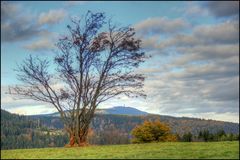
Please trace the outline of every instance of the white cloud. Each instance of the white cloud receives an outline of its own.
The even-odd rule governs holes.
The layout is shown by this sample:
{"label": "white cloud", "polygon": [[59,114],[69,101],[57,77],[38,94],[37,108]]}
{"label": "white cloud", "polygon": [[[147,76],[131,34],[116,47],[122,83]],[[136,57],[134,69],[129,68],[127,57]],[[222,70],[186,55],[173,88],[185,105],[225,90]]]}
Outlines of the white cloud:
{"label": "white cloud", "polygon": [[55,48],[54,43],[54,41],[50,41],[50,39],[39,39],[41,40],[36,40],[38,41],[33,42],[30,44],[24,46],[24,48],[25,48],[32,51],[37,51],[50,50]]}
{"label": "white cloud", "polygon": [[[148,44],[146,45],[153,46],[158,49],[162,49],[170,47],[189,47],[190,50],[192,48],[191,47],[200,45],[209,47],[217,44],[226,46],[226,44],[231,44],[231,45],[240,43],[239,42],[239,27],[238,29],[239,22],[237,21],[228,21],[217,24],[211,25],[204,25],[196,26],[193,30],[191,34],[177,34],[162,41],[156,45],[156,41],[155,44],[146,43]],[[213,48],[212,50],[214,50],[215,45]]]}
{"label": "white cloud", "polygon": [[239,43],[239,21],[227,21],[222,23],[214,25],[207,25],[197,26],[193,31],[194,36],[201,38],[206,40],[206,42],[213,43],[219,42],[220,43]]}
{"label": "white cloud", "polygon": [[1,2],[1,38],[2,42],[14,42],[19,41],[28,40],[36,36],[46,35],[45,34],[49,32],[45,29],[41,28],[41,26],[36,23],[34,15],[31,15],[28,11],[24,10],[22,6],[11,2]]}
{"label": "white cloud", "polygon": [[156,48],[157,47],[157,43],[159,40],[159,36],[152,36],[148,38],[144,38],[142,42],[143,45],[141,46],[144,47],[145,49],[149,49]]}
{"label": "white cloud", "polygon": [[[38,16],[30,12],[21,5],[19,3],[7,2],[1,2],[1,38],[2,42],[17,42],[21,41],[30,40],[37,37],[37,38],[42,37],[48,38],[52,35],[54,34],[44,27],[45,24],[53,24],[57,23],[61,21],[66,17],[67,13],[65,10],[61,9],[51,10],[47,12],[42,13]],[[42,46],[47,47],[47,43],[42,40],[38,40],[38,41],[32,44],[34,46],[29,46],[26,48],[33,49],[39,49],[41,45]]]}
{"label": "white cloud", "polygon": [[67,13],[65,10],[61,9],[56,9],[58,10],[50,10],[46,13],[41,13],[39,17],[38,22],[40,25],[49,24],[53,24],[57,23],[61,21],[66,17]]}
{"label": "white cloud", "polygon": [[206,61],[222,59],[224,58],[226,61],[232,57],[236,57],[237,56],[239,52],[239,48],[238,44],[229,44],[223,45],[223,44],[221,45],[200,45],[193,47],[181,47],[177,48],[177,51],[181,53],[183,55],[177,59],[173,62],[177,65],[183,65],[188,63],[192,63],[194,61]]}
{"label": "white cloud", "polygon": [[141,32],[144,34],[157,34],[161,33],[165,34],[166,33],[170,34],[178,32],[183,30],[189,27],[189,23],[186,21],[180,18],[174,19],[170,19],[166,17],[152,17],[154,18],[149,18],[136,24],[134,27],[137,31],[137,32]]}

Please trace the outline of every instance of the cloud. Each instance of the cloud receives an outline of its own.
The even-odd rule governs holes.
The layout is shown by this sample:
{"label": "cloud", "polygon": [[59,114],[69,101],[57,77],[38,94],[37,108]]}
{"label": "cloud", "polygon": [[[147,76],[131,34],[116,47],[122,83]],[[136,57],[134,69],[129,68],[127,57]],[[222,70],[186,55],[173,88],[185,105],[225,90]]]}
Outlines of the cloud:
{"label": "cloud", "polygon": [[[148,65],[143,66],[138,69],[138,73],[143,73],[147,76],[144,88],[148,97],[148,109],[154,110],[162,114],[167,114],[179,116],[190,115],[197,117],[199,115],[208,117],[212,113],[222,115],[227,111],[230,115],[239,112],[239,98],[239,40],[239,20],[228,18],[230,19],[209,25],[205,24],[201,25],[197,25],[186,33],[175,32],[175,34],[171,34],[165,39],[161,39],[160,32],[154,32],[155,34],[149,35],[145,32],[145,36],[142,36],[144,49],[154,54],[154,58],[149,60]],[[228,120],[229,120],[229,117],[224,117]]]}
{"label": "cloud", "polygon": [[10,24],[2,24],[1,27],[1,40],[4,42],[14,42],[18,41],[27,40],[32,38],[36,36],[40,36],[48,34],[48,31],[46,30],[41,30],[36,27],[38,26],[32,25],[26,25],[28,24],[24,22],[24,20],[20,22],[14,22]]}
{"label": "cloud", "polygon": [[211,13],[215,16],[218,17],[225,17],[239,15],[239,1],[209,1],[211,2],[206,2],[206,5]]}
{"label": "cloud", "polygon": [[177,34],[167,39],[156,45],[156,41],[151,43],[155,43],[150,45],[148,42],[148,45],[153,46],[160,49],[167,48],[172,46],[177,47],[191,47],[199,45],[208,45],[206,46],[217,44],[238,44],[239,42],[239,31],[238,24],[239,26],[239,21],[227,21],[218,24],[210,25],[204,25],[196,26],[193,30],[191,34]]}
{"label": "cloud", "polygon": [[43,102],[33,101],[35,100],[23,99],[16,99],[16,96],[13,96],[9,94],[7,94],[8,90],[8,86],[5,86],[1,85],[1,107],[5,108],[10,109],[16,108],[24,106],[32,106],[45,104]]}
{"label": "cloud", "polygon": [[175,61],[176,66],[177,65],[181,65],[194,61],[203,61],[215,60],[225,58],[226,60],[232,57],[236,57],[237,56],[239,52],[239,48],[238,44],[218,44],[216,45],[199,45],[192,47],[179,47],[178,46],[177,51],[183,54],[180,58]]}
{"label": "cloud", "polygon": [[[238,112],[239,98],[239,87],[238,83],[239,79],[238,74],[239,73],[238,64],[232,64],[226,61],[224,66],[220,64],[224,61],[223,59],[220,63],[218,60],[211,60],[213,64],[205,65],[192,65],[180,66],[184,69],[179,71],[174,69],[179,67],[174,64],[175,63],[165,64],[171,66],[166,70],[155,70],[147,69],[142,71],[147,73],[148,77],[151,72],[155,74],[152,78],[147,78],[145,84],[144,89],[149,98],[148,98],[150,102],[148,103],[149,109],[155,110],[162,114],[168,114],[173,115],[178,113],[178,115],[191,114],[195,114],[204,113],[215,112],[216,114],[221,113],[227,112],[234,113]],[[161,74],[156,74],[154,73],[158,72]],[[160,63],[158,67],[162,66]]]}
{"label": "cloud", "polygon": [[159,68],[138,68],[136,71],[137,73],[141,74],[144,73],[142,74],[153,73],[158,73],[159,72]]}
{"label": "cloud", "polygon": [[33,105],[29,105],[27,106],[23,106],[15,108],[13,108],[3,107],[3,109],[8,111],[12,113],[23,115],[31,115],[42,114],[46,114],[50,113],[57,112],[57,109],[55,109],[52,107],[47,106],[43,105],[37,105],[31,106]]}
{"label": "cloud", "polygon": [[156,48],[163,49],[163,48],[167,48],[173,46],[177,47],[180,46],[193,46],[199,43],[203,43],[202,42],[199,38],[192,36],[194,35],[179,34],[174,35],[176,36],[170,37],[170,38],[165,40],[158,44]]}
{"label": "cloud", "polygon": [[185,16],[193,18],[196,18],[200,16],[207,16],[209,15],[208,10],[209,9],[207,9],[203,7],[202,8],[201,2],[192,1],[188,1],[186,7],[183,9],[184,13],[183,12],[184,16]]}
{"label": "cloud", "polygon": [[237,1],[217,1],[199,2],[193,2],[191,1],[187,3],[187,5],[184,10],[184,15],[188,17],[194,18],[194,17],[196,18],[200,16],[209,16],[213,15],[214,17],[221,18],[229,18],[238,17],[239,15],[239,2]]}
{"label": "cloud", "polygon": [[202,13],[202,8],[199,6],[192,6],[188,8],[185,12],[185,14],[192,15],[197,15]]}
{"label": "cloud", "polygon": [[174,19],[169,19],[165,17],[152,17],[154,18],[149,18],[136,24],[134,27],[137,31],[137,32],[141,32],[144,34],[152,34],[167,33],[169,34],[178,32],[187,28],[189,25],[186,21],[180,18]]}
{"label": "cloud", "polygon": [[[200,25],[196,26],[191,30],[187,33],[176,33],[164,38],[160,37],[160,33],[152,35],[148,35],[146,34],[139,36],[142,41],[142,47],[146,50],[148,54],[159,56],[169,55],[170,54],[179,53],[183,54],[187,53],[188,59],[186,56],[181,59],[185,58],[185,60],[190,59],[198,58],[202,59],[211,58],[210,56],[214,56],[214,57],[218,56],[221,58],[225,58],[231,56],[235,56],[239,51],[238,47],[239,41],[239,30],[238,26],[240,21],[234,20],[229,20],[227,21],[210,25]],[[227,55],[226,52],[230,52]],[[174,55],[177,56],[177,54]]]}
{"label": "cloud", "polygon": [[82,5],[87,3],[90,1],[69,1],[65,2],[67,7],[70,7],[78,5]]}
{"label": "cloud", "polygon": [[203,79],[204,80],[215,80],[219,78],[230,77],[228,78],[233,77],[238,75],[239,69],[234,66],[227,67],[225,66],[218,66],[218,64],[211,62],[214,64],[200,65],[189,65],[189,66],[184,68],[184,71],[179,73],[175,73],[171,75],[171,78],[178,78],[176,79],[191,81]]}
{"label": "cloud", "polygon": [[222,121],[232,122],[239,123],[239,116],[238,112],[233,113],[229,112],[221,113],[211,112],[207,112],[209,113],[195,113],[179,114],[175,113],[174,116],[192,117],[195,118],[208,119],[212,119]]}
{"label": "cloud", "polygon": [[15,14],[16,16],[19,10],[19,6],[17,5],[15,5],[11,3],[7,2],[2,2],[1,0],[1,21],[4,22],[5,22],[9,19],[14,18]]}
{"label": "cloud", "polygon": [[209,86],[207,90],[205,90],[204,95],[207,98],[211,100],[218,101],[239,101],[239,78],[237,77],[233,78],[228,78],[230,79],[221,85],[217,85]]}
{"label": "cloud", "polygon": [[142,42],[143,45],[142,46],[143,48],[148,49],[156,48],[157,47],[157,43],[155,42],[158,42],[159,38],[159,36],[153,36],[146,38],[142,38],[143,41]]}
{"label": "cloud", "polygon": [[64,19],[66,17],[67,13],[65,10],[61,9],[56,9],[58,10],[50,10],[46,13],[41,13],[39,17],[38,22],[40,25],[49,24],[53,24],[58,23]]}
{"label": "cloud", "polygon": [[50,25],[60,22],[66,15],[68,13],[62,9],[54,10],[50,10],[50,11],[46,13],[41,13],[38,18],[38,16],[32,14],[24,9],[19,3],[7,2],[1,2],[1,41],[4,42],[16,42],[20,41],[29,40],[38,37],[45,37],[50,35],[50,31],[44,27],[42,26],[47,24]]}
{"label": "cloud", "polygon": [[146,81],[146,86],[144,87],[150,89],[145,89],[151,101],[148,105],[150,108],[156,111],[158,110],[161,114],[173,114],[200,113],[206,113],[210,112],[221,113],[227,112],[234,113],[238,111],[239,97],[238,99],[239,91],[237,91],[238,83],[237,78],[233,78],[229,80],[229,78],[225,78],[221,79],[208,81],[208,80],[197,79],[193,81],[183,81],[179,79],[175,78],[171,78],[167,75],[168,76],[159,76],[157,80],[151,81]]}
{"label": "cloud", "polygon": [[54,43],[55,42],[48,40],[50,39],[41,39],[39,40],[34,42],[30,44],[24,46],[24,48],[25,48],[32,51],[41,51],[50,50],[55,48]]}
{"label": "cloud", "polygon": [[26,14],[26,12],[22,12],[22,10],[21,6],[11,2],[1,2],[1,40],[4,42],[13,42],[17,41],[26,40],[36,36],[43,35],[47,33],[47,30],[43,29],[41,29],[35,22],[34,24],[33,17],[30,15]]}
{"label": "cloud", "polygon": [[211,43],[217,43],[215,42],[224,43],[239,43],[239,21],[228,21],[215,25],[207,25],[197,26],[194,30],[193,32],[194,36],[201,38],[199,39],[204,39],[206,42]]}
{"label": "cloud", "polygon": [[[3,85],[1,85],[1,108],[5,109],[13,113],[18,113],[30,115],[33,114],[39,114],[40,112],[45,113],[43,112],[44,110],[47,111],[49,113],[55,112],[57,111],[55,107],[52,104],[44,102],[32,100],[33,99],[24,99],[20,96],[15,95],[7,94],[9,86]],[[59,91],[60,88],[63,87],[63,84],[55,82],[55,83],[52,84],[52,88],[56,90],[57,91]]]}

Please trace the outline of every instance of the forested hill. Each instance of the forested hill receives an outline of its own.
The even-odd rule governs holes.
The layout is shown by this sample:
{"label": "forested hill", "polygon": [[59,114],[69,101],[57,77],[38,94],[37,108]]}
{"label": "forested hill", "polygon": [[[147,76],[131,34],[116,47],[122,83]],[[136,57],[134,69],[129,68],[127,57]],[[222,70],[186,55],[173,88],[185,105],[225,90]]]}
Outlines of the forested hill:
{"label": "forested hill", "polygon": [[8,112],[1,109],[1,149],[9,149],[28,148],[32,148],[53,147],[61,147],[68,142],[68,138],[67,135],[63,134],[51,134],[50,130],[42,125],[40,119],[34,119],[28,116],[21,116],[16,114],[12,114]]}
{"label": "forested hill", "polygon": [[[130,143],[130,133],[133,128],[137,125],[142,123],[146,120],[151,120],[160,119],[160,121],[165,123],[169,125],[174,133],[181,135],[190,131],[193,135],[197,135],[199,131],[206,129],[213,133],[218,131],[222,129],[227,133],[239,134],[239,124],[237,123],[224,122],[220,121],[198,119],[194,118],[180,118],[168,116],[154,115],[149,114],[145,115],[125,115],[103,114],[96,114],[92,122],[91,126],[94,132],[94,136],[89,139],[91,144],[115,144]],[[5,149],[22,148],[50,147],[62,146],[68,142],[68,137],[63,131],[63,125],[59,117],[53,116],[40,115],[36,116],[22,116],[10,113],[1,109],[1,148]],[[108,138],[113,137],[115,138]]]}
{"label": "forested hill", "polygon": [[[187,132],[190,132],[195,135],[200,131],[206,129],[213,133],[214,133],[222,129],[227,133],[231,133],[238,134],[239,132],[239,124],[237,123],[225,122],[222,121],[208,120],[193,118],[181,117],[175,117],[159,115],[154,115],[152,114],[136,116],[137,115],[126,115],[106,114],[96,114],[92,122],[92,128],[97,131],[103,131],[107,129],[112,128],[118,129],[126,133],[130,133],[131,130],[137,125],[142,123],[146,120],[155,120],[157,119],[169,125],[174,133],[177,133],[181,135]],[[63,125],[59,117],[39,116],[40,115],[36,116],[30,116],[34,119],[39,119],[41,122],[41,124],[51,128],[55,128],[59,129],[63,128]]]}
{"label": "forested hill", "polygon": [[[153,120],[158,119],[162,122],[167,123],[172,129],[174,133],[182,134],[188,132],[192,132],[190,133],[197,134],[201,130],[207,129],[211,132],[215,132],[222,129],[227,133],[231,133],[238,134],[239,132],[239,123],[223,122],[224,121],[207,120],[194,118],[180,117],[175,117],[159,115],[148,114],[142,115],[130,115],[108,114],[96,114],[92,122],[92,127],[94,130],[101,131],[110,127],[123,130],[123,131],[128,133],[137,125],[141,123],[146,120]],[[8,111],[1,110],[1,126],[4,127],[5,123],[9,124],[13,123],[13,125],[8,125],[8,127],[16,124],[21,127],[18,123],[23,124],[23,126],[30,126],[36,127],[36,125],[39,125],[54,129],[62,129],[63,125],[59,117],[53,116],[38,115],[36,116],[21,116],[7,112]]]}
{"label": "forested hill", "polygon": [[[223,129],[227,133],[235,133],[233,134],[239,133],[239,124],[227,122],[211,120],[207,120],[194,118],[180,117],[176,117],[160,115],[155,115],[147,113],[132,107],[117,106],[112,108],[102,109],[97,109],[96,112],[95,117],[92,122],[93,129],[97,131],[101,131],[105,130],[110,127],[120,129],[126,133],[130,133],[130,132],[136,125],[140,124],[145,120],[149,120],[160,119],[160,121],[167,123],[171,127],[173,132],[181,135],[187,132],[191,132],[191,133],[196,135],[200,131],[206,129],[213,133],[219,130]],[[51,114],[41,115],[35,115],[30,117],[41,120],[42,124],[48,127],[61,129],[63,126],[59,118],[59,113],[56,112]]]}

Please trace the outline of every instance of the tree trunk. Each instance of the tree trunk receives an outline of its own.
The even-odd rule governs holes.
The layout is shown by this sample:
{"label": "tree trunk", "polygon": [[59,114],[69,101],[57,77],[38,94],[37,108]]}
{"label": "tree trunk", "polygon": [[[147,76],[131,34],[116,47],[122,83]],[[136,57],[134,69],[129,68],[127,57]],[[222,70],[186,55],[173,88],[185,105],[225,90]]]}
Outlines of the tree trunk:
{"label": "tree trunk", "polygon": [[74,135],[72,135],[71,134],[69,143],[70,147],[75,147],[79,146],[77,147],[84,146],[88,145],[87,140],[87,136],[85,135],[79,135],[78,137]]}
{"label": "tree trunk", "polygon": [[82,146],[86,146],[88,145],[87,140],[88,133],[88,129],[84,129],[83,131],[82,128],[78,134],[76,134],[76,131],[73,131],[69,132],[70,137],[69,144],[70,147],[75,147],[79,146],[78,147]]}
{"label": "tree trunk", "polygon": [[83,146],[87,146],[88,144],[87,140],[88,138],[89,128],[91,121],[91,120],[93,117],[94,110],[90,111],[87,114],[83,109],[83,115],[82,113],[81,118],[79,114],[76,118],[75,116],[75,120],[72,121],[72,127],[66,126],[65,127],[69,134],[69,144],[66,146],[72,147]]}

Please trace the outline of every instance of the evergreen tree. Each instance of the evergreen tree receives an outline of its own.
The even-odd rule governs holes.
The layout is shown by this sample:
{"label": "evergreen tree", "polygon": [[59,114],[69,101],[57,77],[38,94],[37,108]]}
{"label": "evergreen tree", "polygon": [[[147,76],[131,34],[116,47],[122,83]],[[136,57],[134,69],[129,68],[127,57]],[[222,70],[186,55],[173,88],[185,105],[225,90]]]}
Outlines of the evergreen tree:
{"label": "evergreen tree", "polygon": [[192,142],[192,140],[193,136],[191,132],[187,132],[189,133],[184,134],[182,138],[182,141],[187,142]]}

